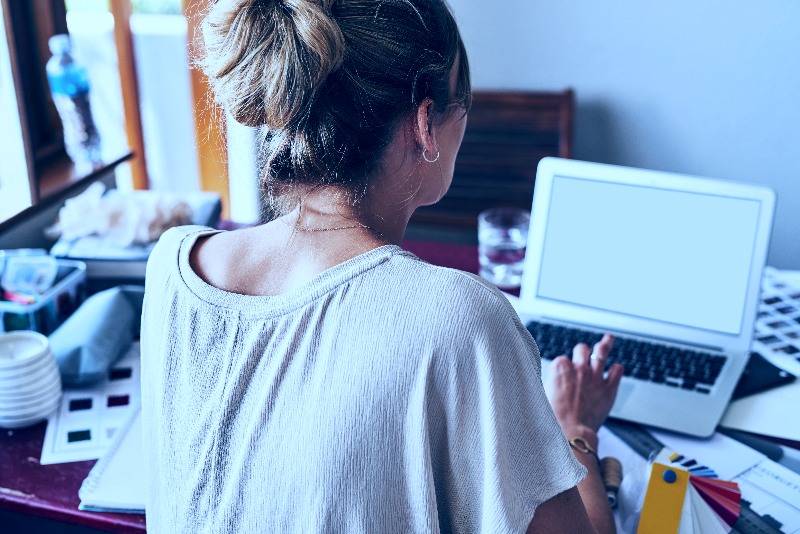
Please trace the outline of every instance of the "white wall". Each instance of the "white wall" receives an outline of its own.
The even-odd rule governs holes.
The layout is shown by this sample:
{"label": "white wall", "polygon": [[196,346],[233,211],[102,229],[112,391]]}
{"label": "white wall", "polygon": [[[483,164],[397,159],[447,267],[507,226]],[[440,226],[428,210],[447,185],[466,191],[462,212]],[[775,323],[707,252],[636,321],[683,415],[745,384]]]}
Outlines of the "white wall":
{"label": "white wall", "polygon": [[732,2],[725,0],[638,1],[634,0],[562,0],[555,2],[520,0],[489,2],[482,0],[450,0],[461,28],[471,62],[474,88],[561,90],[571,86],[577,93],[574,158],[765,184],[777,190],[779,199],[769,263],[780,268],[800,269],[800,48],[800,3],[796,0],[764,0],[757,2]]}

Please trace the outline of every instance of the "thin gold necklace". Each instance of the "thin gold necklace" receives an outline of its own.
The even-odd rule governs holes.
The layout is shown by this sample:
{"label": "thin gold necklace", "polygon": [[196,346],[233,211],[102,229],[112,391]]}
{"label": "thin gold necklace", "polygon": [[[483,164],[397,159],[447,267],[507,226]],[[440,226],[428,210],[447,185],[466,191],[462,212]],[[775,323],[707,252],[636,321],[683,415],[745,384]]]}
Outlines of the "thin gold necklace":
{"label": "thin gold necklace", "polygon": [[321,228],[317,228],[300,225],[296,223],[291,225],[286,219],[281,219],[286,225],[297,230],[305,232],[321,232],[342,230],[359,228],[363,228],[369,230],[382,239],[385,240],[385,236],[380,232],[370,226],[359,223],[353,225],[349,225],[337,227]]}

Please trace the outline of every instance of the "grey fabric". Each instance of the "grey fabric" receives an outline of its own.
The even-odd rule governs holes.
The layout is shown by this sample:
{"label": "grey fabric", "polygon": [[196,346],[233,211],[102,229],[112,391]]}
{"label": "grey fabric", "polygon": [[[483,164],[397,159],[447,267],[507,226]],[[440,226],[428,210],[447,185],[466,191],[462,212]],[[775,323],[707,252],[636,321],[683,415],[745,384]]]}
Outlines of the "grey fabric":
{"label": "grey fabric", "polygon": [[300,288],[270,298],[229,293],[206,284],[189,266],[189,252],[195,240],[207,230],[189,227],[167,231],[154,251],[148,265],[142,329],[142,413],[148,474],[148,531],[168,533],[299,532],[524,532],[538,505],[581,481],[586,472],[574,457],[544,395],[537,347],[503,295],[473,275],[429,265],[396,246],[383,246],[327,270]]}
{"label": "grey fabric", "polygon": [[54,332],[49,337],[51,348],[55,356],[65,386],[83,386],[97,383],[105,377],[109,367],[130,347],[139,318],[134,305],[136,294],[129,295],[119,286],[92,295]]}

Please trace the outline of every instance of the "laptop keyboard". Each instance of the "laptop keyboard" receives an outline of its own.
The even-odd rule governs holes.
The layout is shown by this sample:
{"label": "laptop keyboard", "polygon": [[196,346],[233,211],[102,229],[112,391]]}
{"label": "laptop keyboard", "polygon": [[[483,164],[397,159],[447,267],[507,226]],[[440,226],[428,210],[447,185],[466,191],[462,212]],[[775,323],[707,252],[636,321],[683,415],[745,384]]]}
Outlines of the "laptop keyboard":
{"label": "laptop keyboard", "polygon": [[[607,367],[614,363],[621,363],[624,367],[624,376],[673,387],[696,391],[707,394],[718,378],[726,358],[722,356],[628,338],[617,337],[607,361]],[[526,326],[536,341],[542,358],[551,360],[564,353],[571,357],[573,347],[582,341],[591,347],[603,337],[595,332],[552,324],[532,321]]]}

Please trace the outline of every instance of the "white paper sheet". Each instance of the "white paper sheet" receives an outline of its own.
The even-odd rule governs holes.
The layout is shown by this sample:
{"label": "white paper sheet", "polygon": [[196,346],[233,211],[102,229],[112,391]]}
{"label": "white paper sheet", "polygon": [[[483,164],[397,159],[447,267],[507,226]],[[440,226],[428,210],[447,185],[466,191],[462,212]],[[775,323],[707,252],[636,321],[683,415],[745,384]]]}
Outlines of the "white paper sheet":
{"label": "white paper sheet", "polygon": [[800,418],[798,418],[798,407],[800,407],[800,381],[748,397],[734,401],[730,404],[721,421],[719,426],[770,436],[800,441]]}
{"label": "white paper sheet", "polygon": [[108,378],[99,384],[88,388],[65,388],[58,410],[49,418],[44,440],[40,463],[44,465],[96,459],[103,455],[112,442],[115,431],[123,425],[130,415],[140,405],[140,370],[139,343],[135,342],[124,356],[112,366]]}
{"label": "white paper sheet", "polygon": [[767,458],[733,480],[741,485],[742,498],[751,503],[751,508],[760,515],[768,515],[782,524],[781,531],[790,534],[800,534],[800,475]]}

